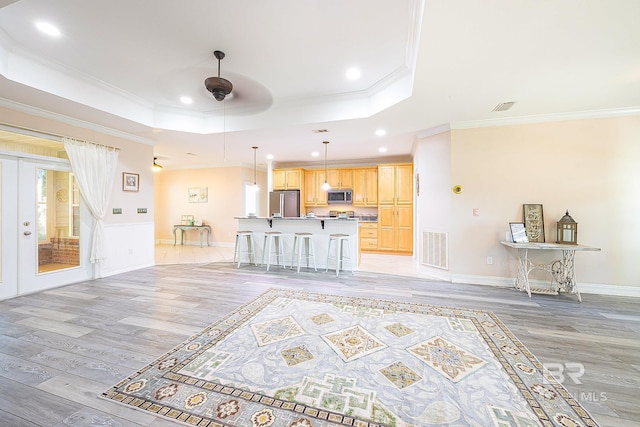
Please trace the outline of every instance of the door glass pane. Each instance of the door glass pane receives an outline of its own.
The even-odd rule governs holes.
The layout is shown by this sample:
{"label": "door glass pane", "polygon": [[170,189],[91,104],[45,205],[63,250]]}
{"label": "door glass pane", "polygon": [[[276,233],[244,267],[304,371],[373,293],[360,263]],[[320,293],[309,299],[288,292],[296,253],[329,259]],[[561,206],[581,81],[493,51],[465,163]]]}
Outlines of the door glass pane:
{"label": "door glass pane", "polygon": [[74,176],[69,172],[38,168],[37,172],[36,213],[37,217],[38,253],[38,273],[42,273],[76,267],[80,265],[79,243],[80,213],[79,197]]}

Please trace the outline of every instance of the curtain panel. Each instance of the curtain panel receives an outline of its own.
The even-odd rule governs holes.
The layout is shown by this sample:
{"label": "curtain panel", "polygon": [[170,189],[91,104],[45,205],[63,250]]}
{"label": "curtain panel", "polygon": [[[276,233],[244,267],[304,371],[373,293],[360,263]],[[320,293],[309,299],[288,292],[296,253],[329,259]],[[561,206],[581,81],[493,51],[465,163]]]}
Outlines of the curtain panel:
{"label": "curtain panel", "polygon": [[87,205],[95,221],[91,242],[90,263],[100,263],[106,259],[104,247],[104,227],[103,220],[108,207],[120,149],[64,137],[63,142],[71,164],[72,170],[75,176],[81,196]]}

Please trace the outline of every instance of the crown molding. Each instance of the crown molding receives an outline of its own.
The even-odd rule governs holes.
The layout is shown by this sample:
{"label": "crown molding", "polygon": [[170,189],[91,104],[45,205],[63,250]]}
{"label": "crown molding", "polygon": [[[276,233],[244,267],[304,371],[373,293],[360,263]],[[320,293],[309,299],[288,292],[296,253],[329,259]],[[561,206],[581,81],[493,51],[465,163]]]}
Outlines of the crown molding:
{"label": "crown molding", "polygon": [[155,146],[157,142],[146,138],[144,138],[104,126],[73,118],[61,114],[38,108],[15,102],[4,98],[0,98],[0,107],[4,107],[13,110],[39,117],[94,131],[112,136],[147,145]]}
{"label": "crown molding", "polygon": [[473,121],[453,122],[449,124],[451,130],[456,130],[486,127],[539,123],[589,119],[595,119],[619,117],[623,116],[640,115],[640,106],[628,107],[616,109],[594,110],[560,113],[555,113],[526,116],[511,117],[495,119],[477,120]]}

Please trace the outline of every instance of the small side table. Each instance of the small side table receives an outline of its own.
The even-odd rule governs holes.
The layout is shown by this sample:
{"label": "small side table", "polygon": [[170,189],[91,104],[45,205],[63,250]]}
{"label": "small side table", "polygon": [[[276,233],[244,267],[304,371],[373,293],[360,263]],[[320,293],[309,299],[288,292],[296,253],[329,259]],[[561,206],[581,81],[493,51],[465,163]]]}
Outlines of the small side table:
{"label": "small side table", "polygon": [[[600,248],[590,246],[550,243],[538,243],[534,242],[526,243],[516,243],[505,241],[500,241],[502,245],[518,250],[518,271],[515,283],[515,287],[520,290],[526,291],[531,298],[531,290],[528,276],[531,271],[537,269],[546,271],[550,273],[557,285],[554,295],[561,291],[577,295],[579,301],[581,302],[581,298],[576,280],[574,267],[575,251],[600,251]],[[550,264],[538,265],[531,262],[528,257],[528,250],[543,250],[562,251],[562,259],[554,261]]]}
{"label": "small side table", "polygon": [[181,245],[184,245],[184,233],[185,231],[194,229],[199,231],[200,237],[200,246],[203,247],[203,234],[206,230],[207,236],[207,245],[210,246],[210,241],[211,227],[208,225],[203,225],[199,226],[193,225],[173,225],[174,245],[175,247],[176,243],[176,239],[177,241],[176,232],[179,229],[181,233]]}

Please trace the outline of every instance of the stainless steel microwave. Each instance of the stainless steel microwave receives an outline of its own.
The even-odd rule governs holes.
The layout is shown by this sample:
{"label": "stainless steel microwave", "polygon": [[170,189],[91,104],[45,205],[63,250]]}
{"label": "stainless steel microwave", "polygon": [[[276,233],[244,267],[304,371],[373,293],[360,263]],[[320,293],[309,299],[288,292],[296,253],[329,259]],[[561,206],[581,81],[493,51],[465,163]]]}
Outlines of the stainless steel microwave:
{"label": "stainless steel microwave", "polygon": [[345,190],[347,189],[340,190],[330,189],[327,193],[327,200],[329,204],[352,204],[352,190]]}

